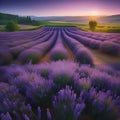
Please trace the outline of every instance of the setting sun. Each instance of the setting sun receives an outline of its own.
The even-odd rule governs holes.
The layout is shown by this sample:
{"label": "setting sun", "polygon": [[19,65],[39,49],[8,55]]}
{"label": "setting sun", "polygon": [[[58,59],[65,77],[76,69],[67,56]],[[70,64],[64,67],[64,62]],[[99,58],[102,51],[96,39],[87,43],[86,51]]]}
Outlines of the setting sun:
{"label": "setting sun", "polygon": [[101,15],[100,11],[95,10],[90,12],[90,16],[100,16]]}

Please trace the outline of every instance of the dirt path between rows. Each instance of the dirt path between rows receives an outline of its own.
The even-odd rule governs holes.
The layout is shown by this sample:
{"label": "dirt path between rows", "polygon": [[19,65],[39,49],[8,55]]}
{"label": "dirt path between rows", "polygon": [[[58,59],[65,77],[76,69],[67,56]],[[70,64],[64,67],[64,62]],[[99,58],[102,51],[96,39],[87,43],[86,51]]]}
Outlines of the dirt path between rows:
{"label": "dirt path between rows", "polygon": [[49,52],[48,52],[40,59],[39,63],[48,62],[50,62],[49,56]]}
{"label": "dirt path between rows", "polygon": [[70,60],[74,61],[74,55],[72,51],[67,44],[67,42],[66,44],[63,40],[63,43],[68,52],[69,57],[68,55],[69,59]]}

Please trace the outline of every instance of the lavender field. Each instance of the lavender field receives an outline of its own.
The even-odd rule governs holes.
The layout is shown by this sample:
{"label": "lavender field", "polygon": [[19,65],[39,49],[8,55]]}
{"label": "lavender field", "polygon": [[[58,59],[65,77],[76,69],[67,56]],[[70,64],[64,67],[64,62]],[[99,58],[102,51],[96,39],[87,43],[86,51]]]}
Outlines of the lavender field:
{"label": "lavender field", "polygon": [[[0,32],[0,119],[3,120],[120,120],[120,60],[120,33],[106,33],[92,32],[82,31],[74,27],[43,27],[40,29],[30,31],[8,32]],[[118,59],[117,62],[111,63],[103,63],[96,64],[95,56],[92,50],[104,55],[108,56],[112,58]]]}

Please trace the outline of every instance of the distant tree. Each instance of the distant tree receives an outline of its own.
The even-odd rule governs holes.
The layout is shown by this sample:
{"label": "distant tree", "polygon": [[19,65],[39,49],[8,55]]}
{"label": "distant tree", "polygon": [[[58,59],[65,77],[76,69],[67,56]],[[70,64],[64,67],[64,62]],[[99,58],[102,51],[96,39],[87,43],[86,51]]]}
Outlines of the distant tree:
{"label": "distant tree", "polygon": [[31,23],[31,17],[29,15],[29,20]]}
{"label": "distant tree", "polygon": [[91,20],[90,22],[89,20],[89,26],[91,31],[95,31],[96,25],[97,27],[97,22],[95,20]]}
{"label": "distant tree", "polygon": [[10,21],[10,23],[9,21],[5,27],[6,31],[15,31],[19,30],[19,27],[17,23],[13,21]]}
{"label": "distant tree", "polygon": [[30,21],[32,21],[30,16],[27,16],[26,19],[26,21],[28,24],[32,22]]}
{"label": "distant tree", "polygon": [[27,16],[26,19],[27,23],[29,20],[29,16]]}

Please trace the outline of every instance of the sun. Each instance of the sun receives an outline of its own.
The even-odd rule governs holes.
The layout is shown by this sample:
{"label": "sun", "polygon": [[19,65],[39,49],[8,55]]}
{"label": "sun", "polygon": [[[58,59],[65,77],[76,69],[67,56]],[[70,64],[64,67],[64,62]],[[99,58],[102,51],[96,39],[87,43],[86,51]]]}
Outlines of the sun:
{"label": "sun", "polygon": [[100,12],[95,10],[94,11],[90,11],[90,16],[100,16]]}
{"label": "sun", "polygon": [[89,12],[89,16],[90,18],[88,19],[93,20],[98,20],[101,15],[101,13],[99,11],[95,10]]}

